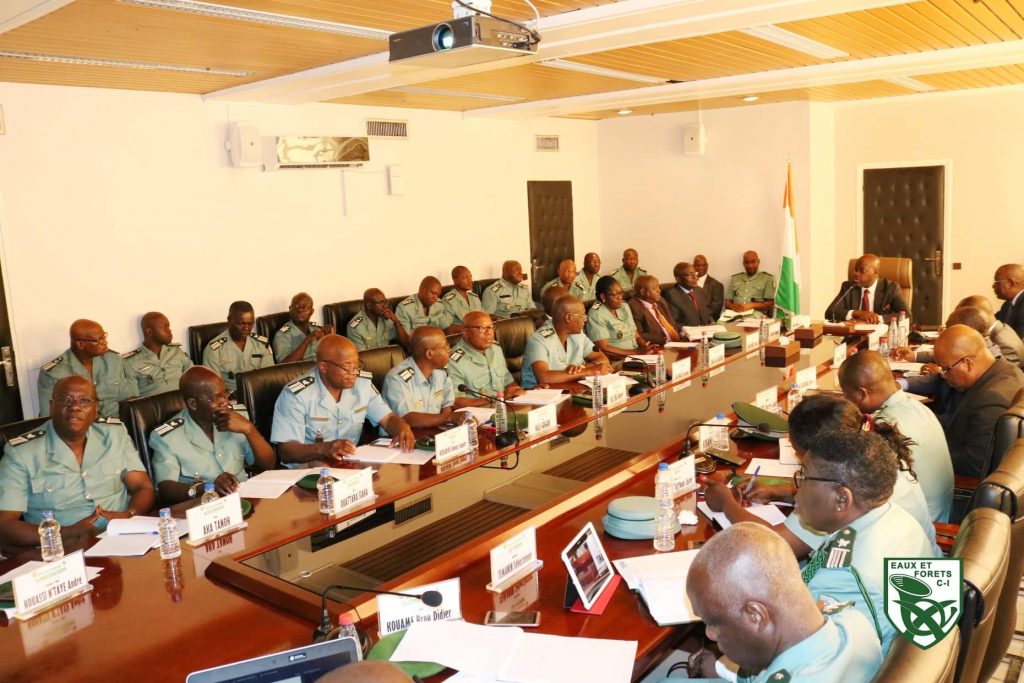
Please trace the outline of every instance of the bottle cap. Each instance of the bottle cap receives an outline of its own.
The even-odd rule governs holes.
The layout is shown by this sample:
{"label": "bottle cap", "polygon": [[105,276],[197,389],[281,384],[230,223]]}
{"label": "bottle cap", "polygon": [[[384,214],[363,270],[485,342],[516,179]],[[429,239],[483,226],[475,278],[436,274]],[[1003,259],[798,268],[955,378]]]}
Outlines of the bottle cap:
{"label": "bottle cap", "polygon": [[42,519],[45,520],[50,520],[54,519],[54,515],[53,511],[48,510],[42,512]]}
{"label": "bottle cap", "polygon": [[166,508],[161,508],[159,514],[161,518],[168,518],[171,516],[171,512],[169,507],[164,507]]}
{"label": "bottle cap", "polygon": [[346,612],[339,615],[338,623],[342,626],[346,626],[353,625],[354,623],[352,616]]}
{"label": "bottle cap", "polygon": [[661,462],[658,467],[659,472],[660,471],[666,471],[668,468],[668,463],[662,462]]}
{"label": "bottle cap", "polygon": [[716,414],[716,419],[724,419],[725,417],[723,413],[720,412]]}
{"label": "bottle cap", "polygon": [[210,492],[214,490],[214,483],[212,482],[208,482],[204,484],[204,492]]}
{"label": "bottle cap", "polygon": [[321,477],[325,476],[329,476],[329,468],[321,468],[320,471],[320,475]]}

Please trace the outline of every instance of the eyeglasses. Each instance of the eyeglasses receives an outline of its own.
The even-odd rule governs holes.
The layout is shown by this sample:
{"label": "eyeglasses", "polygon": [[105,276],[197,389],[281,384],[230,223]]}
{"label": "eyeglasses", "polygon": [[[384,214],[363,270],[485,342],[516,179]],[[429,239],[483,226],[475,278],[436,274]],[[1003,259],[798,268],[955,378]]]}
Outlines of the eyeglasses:
{"label": "eyeglasses", "polygon": [[475,326],[463,326],[463,329],[473,329],[480,330],[485,333],[489,332],[493,333],[495,329],[493,325],[486,325],[488,326],[480,325]]}
{"label": "eyeglasses", "polygon": [[816,481],[834,483],[846,487],[845,482],[839,479],[818,477],[806,476],[802,467],[793,474],[794,487],[799,490],[805,481]]}
{"label": "eyeglasses", "polygon": [[98,344],[108,341],[108,333],[103,333],[100,337],[96,339],[86,338],[77,338],[73,341],[80,342]]}
{"label": "eyeglasses", "polygon": [[53,399],[56,404],[66,409],[69,409],[76,405],[83,410],[87,410],[94,405],[98,404],[98,400],[86,397],[74,398],[69,396],[62,399],[55,398]]}
{"label": "eyeglasses", "polygon": [[570,316],[583,318],[587,318],[587,315],[585,314],[573,313],[569,313]]}
{"label": "eyeglasses", "polygon": [[940,366],[939,374],[944,377],[956,367],[964,361],[969,359],[973,360],[975,357],[971,355],[966,355],[968,356],[964,356],[949,366]]}
{"label": "eyeglasses", "polygon": [[361,372],[364,368],[364,364],[361,362],[354,364],[350,363],[342,364],[326,359],[321,361],[330,364],[338,368],[342,371],[348,374],[353,374]]}

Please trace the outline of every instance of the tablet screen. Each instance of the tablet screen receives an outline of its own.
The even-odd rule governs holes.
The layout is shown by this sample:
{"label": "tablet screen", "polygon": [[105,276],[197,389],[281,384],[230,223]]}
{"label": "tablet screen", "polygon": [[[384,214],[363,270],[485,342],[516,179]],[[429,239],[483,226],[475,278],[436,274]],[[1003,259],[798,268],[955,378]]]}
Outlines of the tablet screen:
{"label": "tablet screen", "polygon": [[562,552],[562,557],[572,581],[579,595],[584,608],[589,610],[612,578],[614,570],[601,544],[593,524],[589,522]]}

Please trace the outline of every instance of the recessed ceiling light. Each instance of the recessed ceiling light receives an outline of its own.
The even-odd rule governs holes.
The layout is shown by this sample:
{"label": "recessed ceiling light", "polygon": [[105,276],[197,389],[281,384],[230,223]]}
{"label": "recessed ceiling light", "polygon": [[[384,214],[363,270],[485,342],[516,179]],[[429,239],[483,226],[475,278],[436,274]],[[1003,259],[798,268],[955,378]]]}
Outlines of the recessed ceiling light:
{"label": "recessed ceiling light", "polygon": [[742,101],[747,102],[754,102],[760,99],[759,96],[753,95],[749,96],[742,97]]}
{"label": "recessed ceiling light", "polygon": [[136,69],[145,70],[244,77],[253,76],[255,72],[243,70],[197,66],[154,63],[141,62],[39,53],[0,50],[0,58],[18,59],[38,62]]}
{"label": "recessed ceiling light", "polygon": [[767,25],[759,27],[741,30],[740,32],[822,59],[835,59],[849,56],[848,53],[823,43],[773,25]]}
{"label": "recessed ceiling light", "polygon": [[630,109],[622,109],[617,112],[620,115],[628,115],[630,114],[634,111]]}

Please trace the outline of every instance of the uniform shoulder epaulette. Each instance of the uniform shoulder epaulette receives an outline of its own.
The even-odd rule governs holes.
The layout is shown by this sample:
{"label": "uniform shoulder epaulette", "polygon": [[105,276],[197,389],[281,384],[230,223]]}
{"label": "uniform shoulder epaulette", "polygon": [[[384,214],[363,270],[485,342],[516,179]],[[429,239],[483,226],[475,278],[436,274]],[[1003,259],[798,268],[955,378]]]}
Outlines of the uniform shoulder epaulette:
{"label": "uniform shoulder epaulette", "polygon": [[63,356],[59,356],[41,367],[41,371],[49,371],[55,367],[63,361]]}
{"label": "uniform shoulder epaulette", "polygon": [[105,424],[110,424],[123,425],[123,422],[119,418],[111,416],[106,417],[98,417],[95,421],[96,423]]}
{"label": "uniform shoulder epaulette", "polygon": [[543,327],[537,332],[544,338],[548,338],[555,334],[555,331],[553,327]]}
{"label": "uniform shoulder epaulette", "polygon": [[519,282],[517,286],[524,289],[528,289],[529,287],[529,285],[525,282]]}
{"label": "uniform shoulder epaulette", "polygon": [[852,553],[857,533],[854,529],[847,527],[838,532],[826,548],[828,555],[825,561],[826,568],[838,568],[851,566],[852,562]]}
{"label": "uniform shoulder epaulette", "polygon": [[470,291],[466,294],[471,297],[480,298],[479,295],[472,291]]}
{"label": "uniform shoulder epaulette", "polygon": [[592,311],[596,310],[600,310],[603,306],[601,301],[596,301],[596,302],[592,304],[590,310]]}
{"label": "uniform shoulder epaulette", "polygon": [[230,405],[232,410],[237,411],[245,411],[248,409],[244,403],[234,403]]}
{"label": "uniform shoulder epaulette", "polygon": [[502,288],[501,281],[499,280],[494,283],[494,284],[490,286],[490,290],[495,293],[496,293],[500,292]]}
{"label": "uniform shoulder epaulette", "polygon": [[372,380],[373,376],[371,372],[366,370],[364,370],[359,372],[359,377]]}
{"label": "uniform shoulder epaulette", "polygon": [[170,344],[165,345],[169,347],[179,348],[183,347],[181,343],[170,343]]}
{"label": "uniform shoulder epaulette", "polygon": [[210,350],[216,351],[218,349],[226,343],[228,338],[226,336],[213,340],[209,345]]}
{"label": "uniform shoulder epaulette", "polygon": [[290,323],[286,323],[280,327],[278,331],[281,332],[288,332],[291,328]]}
{"label": "uniform shoulder epaulette", "polygon": [[127,359],[132,357],[136,355],[141,352],[141,347],[131,351],[121,354],[121,359]]}
{"label": "uniform shoulder epaulette", "polygon": [[791,679],[791,674],[785,669],[780,669],[769,676],[767,680],[770,683],[790,683]]}
{"label": "uniform shoulder epaulette", "polygon": [[410,367],[408,367],[397,373],[399,378],[407,383],[412,380],[415,375],[415,371]]}
{"label": "uniform shoulder epaulette", "polygon": [[642,274],[646,274],[647,273],[646,269],[642,268],[638,266],[635,270],[640,273]]}
{"label": "uniform shoulder epaulette", "polygon": [[184,419],[180,417],[176,417],[169,420],[155,428],[154,432],[162,437],[166,436],[169,433],[180,427],[184,424]]}
{"label": "uniform shoulder epaulette", "polygon": [[250,333],[250,337],[263,344],[268,346],[269,340],[265,337],[254,332]]}
{"label": "uniform shoulder epaulette", "polygon": [[409,296],[401,302],[400,303],[399,305],[415,305],[416,300],[416,296]]}
{"label": "uniform shoulder epaulette", "polygon": [[465,351],[461,348],[456,348],[451,354],[449,358],[449,362],[458,362],[465,355]]}
{"label": "uniform shoulder epaulette", "polygon": [[612,276],[616,275],[621,269],[622,268],[616,268],[609,274]]}
{"label": "uniform shoulder epaulette", "polygon": [[349,321],[348,327],[355,328],[359,326],[363,321],[363,315],[357,315]]}
{"label": "uniform shoulder epaulette", "polygon": [[294,395],[299,393],[311,385],[315,383],[315,378],[311,374],[306,376],[302,377],[286,386]]}
{"label": "uniform shoulder epaulette", "polygon": [[37,430],[31,431],[10,439],[8,443],[13,446],[17,446],[39,438],[45,435],[45,429],[39,429]]}
{"label": "uniform shoulder epaulette", "polygon": [[457,293],[454,290],[450,291],[441,298],[446,301],[452,300],[456,297]]}

